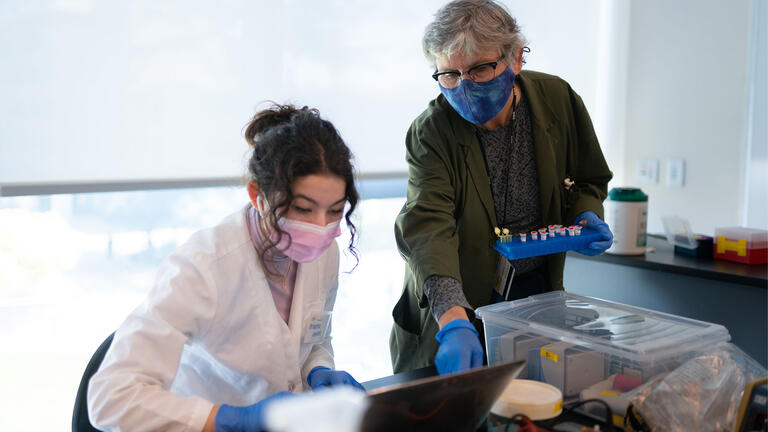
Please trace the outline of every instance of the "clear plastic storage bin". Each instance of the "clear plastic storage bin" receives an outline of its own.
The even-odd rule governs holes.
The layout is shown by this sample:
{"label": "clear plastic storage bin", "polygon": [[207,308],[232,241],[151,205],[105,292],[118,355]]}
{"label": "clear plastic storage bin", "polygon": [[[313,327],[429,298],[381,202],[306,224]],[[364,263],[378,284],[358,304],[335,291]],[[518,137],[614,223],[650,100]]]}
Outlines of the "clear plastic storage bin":
{"label": "clear plastic storage bin", "polygon": [[610,381],[611,390],[618,388],[622,391],[627,391],[661,373],[670,371],[694,356],[730,339],[727,329],[723,326],[561,291],[542,294],[515,301],[499,303],[478,308],[475,313],[483,320],[489,364],[527,359],[527,366],[520,377],[549,383],[559,388],[565,398],[576,397],[583,391],[605,390],[606,382]]}

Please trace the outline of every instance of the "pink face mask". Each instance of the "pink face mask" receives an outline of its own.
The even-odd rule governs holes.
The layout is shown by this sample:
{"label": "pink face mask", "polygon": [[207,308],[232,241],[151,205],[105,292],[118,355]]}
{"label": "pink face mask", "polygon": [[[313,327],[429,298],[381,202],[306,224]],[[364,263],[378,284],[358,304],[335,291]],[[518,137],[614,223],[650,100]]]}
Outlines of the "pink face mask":
{"label": "pink face mask", "polygon": [[282,230],[288,233],[291,239],[291,244],[285,249],[280,248],[289,242],[286,237],[277,245],[284,253],[295,261],[301,263],[307,263],[313,261],[329,248],[334,239],[340,235],[340,221],[330,223],[324,227],[312,224],[284,218],[279,218],[278,223]]}
{"label": "pink face mask", "polygon": [[[334,239],[340,235],[340,220],[330,223],[323,227],[317,225],[285,218],[278,218],[278,224],[281,229],[287,233],[290,237],[284,235],[277,246],[284,254],[299,263],[307,263],[313,261],[329,248]],[[257,209],[263,214],[262,205],[266,204],[260,196],[257,200]]]}

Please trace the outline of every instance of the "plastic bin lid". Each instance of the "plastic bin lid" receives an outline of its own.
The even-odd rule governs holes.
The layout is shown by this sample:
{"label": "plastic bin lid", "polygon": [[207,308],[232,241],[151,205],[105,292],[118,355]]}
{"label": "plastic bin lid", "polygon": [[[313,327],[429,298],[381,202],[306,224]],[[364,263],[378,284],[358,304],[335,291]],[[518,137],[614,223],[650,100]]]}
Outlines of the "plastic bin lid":
{"label": "plastic bin lid", "polygon": [[501,325],[535,333],[551,338],[639,361],[653,361],[663,359],[731,340],[726,328],[719,325],[571,293],[556,291],[509,302],[503,302],[481,307],[476,310],[476,315],[484,321],[486,328],[490,325]]}
{"label": "plastic bin lid", "polygon": [[721,227],[715,229],[715,235],[714,233],[715,242],[717,242],[717,237],[721,236],[725,236],[727,240],[732,240],[730,241],[746,239],[748,248],[764,248],[768,247],[768,231],[764,230],[744,227]]}
{"label": "plastic bin lid", "polygon": [[698,243],[687,219],[675,216],[663,216],[662,220],[667,240],[670,244],[689,249],[695,249],[698,245]]}

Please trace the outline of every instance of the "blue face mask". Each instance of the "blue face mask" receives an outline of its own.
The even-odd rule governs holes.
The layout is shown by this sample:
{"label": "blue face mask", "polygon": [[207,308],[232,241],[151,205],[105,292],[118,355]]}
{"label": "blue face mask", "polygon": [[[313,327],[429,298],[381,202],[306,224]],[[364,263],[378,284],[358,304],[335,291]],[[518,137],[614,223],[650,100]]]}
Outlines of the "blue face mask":
{"label": "blue face mask", "polygon": [[484,124],[497,115],[505,105],[512,91],[515,75],[508,66],[500,75],[487,82],[475,82],[469,79],[463,79],[458,87],[447,89],[440,85],[441,91],[451,105],[463,118],[472,123],[478,125]]}

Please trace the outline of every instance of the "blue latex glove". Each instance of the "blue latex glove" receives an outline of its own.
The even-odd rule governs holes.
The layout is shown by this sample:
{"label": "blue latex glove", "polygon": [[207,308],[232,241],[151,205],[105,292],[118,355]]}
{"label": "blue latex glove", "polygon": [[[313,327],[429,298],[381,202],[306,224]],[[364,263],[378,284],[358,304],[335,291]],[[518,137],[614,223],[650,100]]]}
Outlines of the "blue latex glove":
{"label": "blue latex glove", "polygon": [[578,250],[579,253],[590,256],[598,255],[606,251],[612,245],[613,235],[609,228],[609,226],[592,211],[586,211],[577,216],[574,222],[574,225],[581,225],[595,230],[603,236],[601,240],[590,243],[586,249]]}
{"label": "blue latex glove", "polygon": [[332,370],[326,367],[318,366],[311,370],[307,377],[307,382],[313,390],[323,387],[330,387],[340,385],[348,385],[365,392],[365,390],[362,385],[355,380],[350,374],[344,371],[340,371]]}
{"label": "blue latex glove", "polygon": [[292,393],[286,392],[278,392],[252,405],[243,407],[237,407],[224,404],[220,406],[215,419],[215,427],[217,432],[253,431],[256,432],[267,432],[264,428],[265,416],[264,418],[265,407],[276,400],[288,397],[292,397],[297,396]]}
{"label": "blue latex glove", "polygon": [[436,335],[436,339],[440,345],[435,358],[436,367],[439,374],[447,374],[466,370],[477,367],[481,367],[483,363],[483,349],[479,339],[479,334],[472,324],[468,320],[462,319],[457,319],[450,322],[441,329]]}

